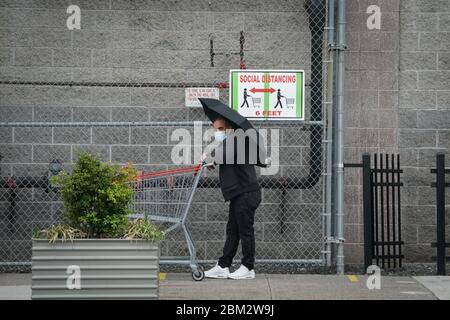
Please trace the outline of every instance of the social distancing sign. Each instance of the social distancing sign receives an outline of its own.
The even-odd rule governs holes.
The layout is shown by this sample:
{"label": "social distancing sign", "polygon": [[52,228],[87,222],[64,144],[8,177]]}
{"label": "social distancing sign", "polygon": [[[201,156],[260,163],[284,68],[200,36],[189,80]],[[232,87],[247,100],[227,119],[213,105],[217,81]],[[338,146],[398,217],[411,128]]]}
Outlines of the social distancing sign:
{"label": "social distancing sign", "polygon": [[230,70],[230,107],[248,119],[257,120],[304,120],[304,94],[305,96],[304,74],[303,70],[240,70]]}

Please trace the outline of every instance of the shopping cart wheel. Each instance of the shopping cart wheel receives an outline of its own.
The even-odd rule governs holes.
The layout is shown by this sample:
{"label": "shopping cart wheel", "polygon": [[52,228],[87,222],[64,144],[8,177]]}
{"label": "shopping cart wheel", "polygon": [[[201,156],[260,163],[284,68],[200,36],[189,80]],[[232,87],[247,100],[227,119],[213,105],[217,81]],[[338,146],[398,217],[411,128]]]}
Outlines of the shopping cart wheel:
{"label": "shopping cart wheel", "polygon": [[192,276],[193,280],[198,281],[202,281],[204,278],[204,272],[203,268],[199,266],[197,271],[192,272]]}

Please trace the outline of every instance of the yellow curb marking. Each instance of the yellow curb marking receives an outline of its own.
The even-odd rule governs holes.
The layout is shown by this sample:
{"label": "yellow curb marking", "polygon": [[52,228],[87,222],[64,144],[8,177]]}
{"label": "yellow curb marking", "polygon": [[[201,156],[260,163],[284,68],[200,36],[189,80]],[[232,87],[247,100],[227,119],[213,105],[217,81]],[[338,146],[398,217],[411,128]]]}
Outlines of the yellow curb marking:
{"label": "yellow curb marking", "polygon": [[357,282],[359,281],[357,276],[355,275],[349,275],[347,276],[351,283],[352,282]]}

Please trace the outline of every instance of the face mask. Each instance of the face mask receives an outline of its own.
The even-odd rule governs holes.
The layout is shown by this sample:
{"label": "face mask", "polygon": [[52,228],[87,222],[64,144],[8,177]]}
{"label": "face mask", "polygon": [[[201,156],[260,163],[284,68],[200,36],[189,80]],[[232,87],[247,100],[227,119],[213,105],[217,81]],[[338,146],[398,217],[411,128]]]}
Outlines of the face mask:
{"label": "face mask", "polygon": [[216,141],[221,142],[225,140],[226,136],[226,135],[225,131],[215,131],[214,133],[214,137]]}

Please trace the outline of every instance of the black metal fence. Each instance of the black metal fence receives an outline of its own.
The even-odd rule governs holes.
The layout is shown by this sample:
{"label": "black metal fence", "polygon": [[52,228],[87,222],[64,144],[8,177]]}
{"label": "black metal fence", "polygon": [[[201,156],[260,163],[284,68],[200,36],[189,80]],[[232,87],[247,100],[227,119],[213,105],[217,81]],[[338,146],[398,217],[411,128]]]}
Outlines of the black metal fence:
{"label": "black metal fence", "polygon": [[392,154],[374,154],[373,159],[373,169],[371,163],[371,156],[365,152],[362,158],[362,163],[354,164],[346,164],[346,167],[361,167],[363,171],[363,202],[364,246],[364,263],[365,269],[374,263],[384,269],[388,269],[402,267],[402,259],[404,258],[403,249],[401,217],[401,188],[403,184],[401,181],[401,174],[403,171],[400,167],[400,156]]}
{"label": "black metal fence", "polygon": [[450,247],[450,243],[446,242],[445,227],[446,229],[445,214],[445,188],[450,186],[450,182],[445,182],[445,175],[450,173],[450,169],[445,169],[445,157],[444,153],[437,153],[436,158],[436,168],[431,169],[431,173],[436,174],[436,182],[432,183],[431,186],[436,188],[436,230],[437,234],[436,236],[437,242],[431,244],[431,246],[437,248],[437,275],[446,275],[446,260],[450,262],[450,257],[446,257],[446,248]]}

